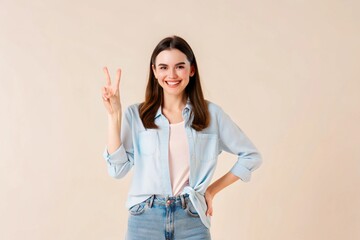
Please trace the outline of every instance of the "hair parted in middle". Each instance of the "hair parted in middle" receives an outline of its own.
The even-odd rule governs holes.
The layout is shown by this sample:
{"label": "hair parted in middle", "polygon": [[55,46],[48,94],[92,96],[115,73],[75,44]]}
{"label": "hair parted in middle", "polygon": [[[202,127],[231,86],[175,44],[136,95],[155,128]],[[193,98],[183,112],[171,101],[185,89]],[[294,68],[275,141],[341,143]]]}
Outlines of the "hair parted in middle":
{"label": "hair parted in middle", "polygon": [[190,46],[183,38],[173,35],[175,36],[167,37],[160,41],[153,51],[150,62],[149,72],[149,76],[145,94],[145,101],[140,104],[139,109],[140,117],[145,128],[158,128],[154,121],[155,117],[157,111],[164,101],[163,90],[156,79],[152,69],[152,65],[155,65],[155,60],[159,53],[165,50],[177,49],[178,50],[185,54],[191,66],[193,66],[195,71],[194,75],[191,77],[189,82],[185,89],[185,97],[190,99],[190,102],[192,106],[192,111],[193,119],[191,127],[199,132],[209,126],[210,118],[207,102],[204,98],[201,86],[198,68],[195,56]]}

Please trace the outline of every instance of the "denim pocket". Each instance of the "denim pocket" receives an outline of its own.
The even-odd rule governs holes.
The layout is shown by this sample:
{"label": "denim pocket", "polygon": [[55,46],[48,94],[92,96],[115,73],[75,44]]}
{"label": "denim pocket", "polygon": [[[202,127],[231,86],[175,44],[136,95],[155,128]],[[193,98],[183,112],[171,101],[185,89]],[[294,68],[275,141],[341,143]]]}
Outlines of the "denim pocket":
{"label": "denim pocket", "polygon": [[139,215],[145,212],[148,207],[149,207],[148,204],[147,200],[144,201],[133,206],[129,209],[129,213],[132,215]]}
{"label": "denim pocket", "polygon": [[195,146],[197,160],[198,159],[201,161],[210,161],[216,158],[218,151],[218,141],[217,134],[198,134]]}
{"label": "denim pocket", "polygon": [[158,139],[157,132],[153,130],[147,130],[139,133],[139,148],[140,154],[145,155],[153,155],[155,152],[157,148],[158,144]]}
{"label": "denim pocket", "polygon": [[198,213],[194,207],[191,201],[189,200],[191,199],[189,199],[186,204],[186,208],[185,210],[189,216],[190,215],[192,217],[198,218],[200,217]]}

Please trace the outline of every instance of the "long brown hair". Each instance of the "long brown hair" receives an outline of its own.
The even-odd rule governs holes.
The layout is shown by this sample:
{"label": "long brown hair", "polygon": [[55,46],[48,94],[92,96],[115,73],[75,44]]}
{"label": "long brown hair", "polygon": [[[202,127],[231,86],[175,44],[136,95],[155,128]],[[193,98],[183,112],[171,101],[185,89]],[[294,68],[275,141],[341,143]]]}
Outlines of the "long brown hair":
{"label": "long brown hair", "polygon": [[158,54],[164,50],[177,49],[186,55],[190,65],[194,67],[195,73],[191,78],[185,89],[185,97],[190,99],[190,102],[192,106],[192,111],[193,119],[191,127],[199,132],[209,126],[210,118],[206,100],[204,98],[200,82],[200,78],[197,64],[195,56],[190,46],[183,38],[176,36],[171,36],[160,41],[153,51],[151,58],[149,70],[149,76],[145,96],[145,101],[139,105],[139,109],[140,117],[145,128],[158,128],[154,121],[155,115],[158,109],[163,104],[163,90],[155,77],[152,69],[152,65],[155,65],[155,61]]}

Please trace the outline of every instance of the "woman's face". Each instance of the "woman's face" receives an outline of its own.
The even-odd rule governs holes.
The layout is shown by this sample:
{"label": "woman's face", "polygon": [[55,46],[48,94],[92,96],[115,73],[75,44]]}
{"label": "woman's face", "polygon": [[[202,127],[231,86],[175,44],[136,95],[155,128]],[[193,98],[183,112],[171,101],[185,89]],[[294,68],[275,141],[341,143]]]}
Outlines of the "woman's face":
{"label": "woman's face", "polygon": [[185,54],[177,49],[173,49],[169,50],[165,50],[159,53],[156,58],[155,63],[152,67],[155,77],[160,85],[163,89],[165,95],[176,95],[181,97],[183,94],[185,89],[189,82],[190,78],[194,75],[195,71],[193,66],[191,66]]}

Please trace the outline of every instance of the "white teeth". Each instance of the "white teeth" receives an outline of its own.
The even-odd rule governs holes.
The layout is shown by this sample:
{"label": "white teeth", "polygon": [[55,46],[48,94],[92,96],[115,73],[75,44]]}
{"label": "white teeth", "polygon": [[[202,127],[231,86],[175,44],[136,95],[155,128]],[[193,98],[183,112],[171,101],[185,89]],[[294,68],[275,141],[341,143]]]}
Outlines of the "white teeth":
{"label": "white teeth", "polygon": [[169,85],[176,85],[180,83],[180,81],[174,82],[167,82],[169,81],[165,82]]}

